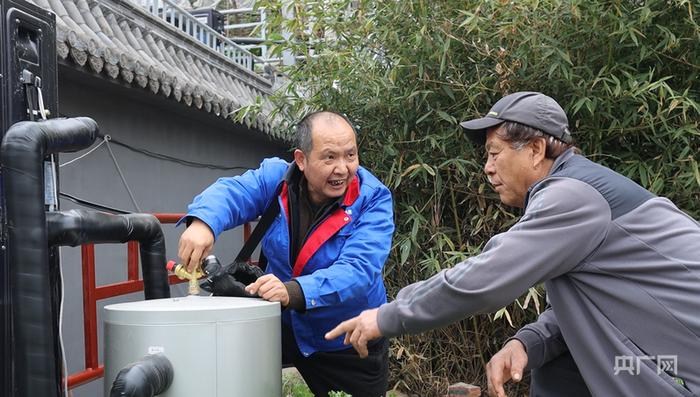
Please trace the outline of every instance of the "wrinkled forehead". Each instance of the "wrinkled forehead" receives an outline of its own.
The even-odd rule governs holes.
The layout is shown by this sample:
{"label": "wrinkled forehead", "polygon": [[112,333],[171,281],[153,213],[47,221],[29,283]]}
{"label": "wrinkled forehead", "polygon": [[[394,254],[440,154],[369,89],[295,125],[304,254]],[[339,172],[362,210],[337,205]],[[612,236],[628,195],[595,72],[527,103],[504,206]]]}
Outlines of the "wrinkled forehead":
{"label": "wrinkled forehead", "polygon": [[508,142],[504,139],[505,133],[504,129],[501,125],[497,127],[489,128],[487,131],[486,135],[485,148],[487,151],[492,148],[499,147]]}
{"label": "wrinkled forehead", "polygon": [[323,149],[330,146],[343,148],[356,147],[356,138],[354,130],[346,121],[341,118],[324,118],[319,120],[315,120],[311,129],[311,133],[313,148]]}

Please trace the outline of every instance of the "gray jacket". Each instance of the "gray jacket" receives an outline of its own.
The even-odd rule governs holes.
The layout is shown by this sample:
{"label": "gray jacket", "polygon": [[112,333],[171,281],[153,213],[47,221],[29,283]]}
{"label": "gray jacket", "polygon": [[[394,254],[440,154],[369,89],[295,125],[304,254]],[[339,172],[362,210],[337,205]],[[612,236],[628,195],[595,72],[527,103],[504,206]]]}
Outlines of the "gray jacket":
{"label": "gray jacket", "polygon": [[665,198],[657,197],[630,180],[569,150],[557,158],[548,176],[530,187],[523,217],[509,230],[490,239],[481,253],[428,279],[403,288],[394,301],[380,307],[378,321],[381,332],[387,336],[419,332],[449,324],[473,314],[491,312],[506,306],[532,286],[544,282],[550,305],[535,322],[522,328],[515,337],[524,343],[528,356],[528,368],[537,368],[569,349],[593,396],[693,396],[700,391],[700,225]]}

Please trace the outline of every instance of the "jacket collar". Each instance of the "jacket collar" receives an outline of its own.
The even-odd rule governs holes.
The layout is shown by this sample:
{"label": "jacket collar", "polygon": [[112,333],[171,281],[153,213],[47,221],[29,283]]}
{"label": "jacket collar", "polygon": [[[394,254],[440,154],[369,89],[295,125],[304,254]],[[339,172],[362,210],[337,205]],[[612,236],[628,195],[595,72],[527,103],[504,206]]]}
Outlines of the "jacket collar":
{"label": "jacket collar", "polygon": [[551,169],[549,171],[547,176],[537,181],[531,185],[528,189],[525,199],[523,210],[527,208],[530,196],[534,188],[549,177],[560,170],[566,163],[570,159],[575,155],[575,148],[571,147],[557,157],[552,165]]}
{"label": "jacket collar", "polygon": [[564,164],[572,157],[575,155],[575,148],[572,147],[568,149],[563,153],[556,158],[548,174],[550,176],[561,169]]}

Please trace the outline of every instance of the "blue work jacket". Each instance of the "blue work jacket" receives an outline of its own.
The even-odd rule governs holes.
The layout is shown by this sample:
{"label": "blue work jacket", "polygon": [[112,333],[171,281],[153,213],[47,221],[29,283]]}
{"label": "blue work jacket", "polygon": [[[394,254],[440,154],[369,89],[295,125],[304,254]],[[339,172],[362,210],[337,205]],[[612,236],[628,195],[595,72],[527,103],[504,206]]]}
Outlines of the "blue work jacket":
{"label": "blue work jacket", "polygon": [[290,260],[290,245],[288,187],[285,176],[293,165],[279,158],[265,159],[258,169],[248,171],[240,176],[221,178],[194,199],[188,208],[187,216],[195,217],[206,223],[217,237],[224,231],[253,220],[262,215],[272,200],[278,200],[280,212],[264,236],[261,248],[268,261],[266,272],[273,274],[283,281],[296,280],[302,289],[306,305],[306,311],[284,310],[281,319],[293,328],[298,346],[304,357],[318,351],[334,351],[348,348],[341,337],[327,342],[323,336],[339,323],[357,315],[363,310],[377,307],[386,302],[386,293],[382,278],[382,269],[390,251],[394,227],[391,191],[366,169],[359,167],[338,208],[321,221],[308,235],[293,264]]}

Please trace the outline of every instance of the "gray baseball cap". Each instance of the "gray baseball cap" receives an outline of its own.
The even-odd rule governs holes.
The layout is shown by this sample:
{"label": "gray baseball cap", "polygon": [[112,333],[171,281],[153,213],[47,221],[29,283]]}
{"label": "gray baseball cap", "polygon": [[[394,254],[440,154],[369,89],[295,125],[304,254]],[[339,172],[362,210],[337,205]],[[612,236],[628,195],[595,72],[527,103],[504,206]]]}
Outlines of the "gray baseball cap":
{"label": "gray baseball cap", "polygon": [[507,121],[516,122],[539,130],[547,134],[555,137],[566,143],[572,143],[566,114],[556,101],[550,97],[538,92],[518,92],[506,96],[497,101],[486,115],[481,118],[465,121],[460,124],[469,138],[476,143],[484,144],[486,137],[486,130]]}

